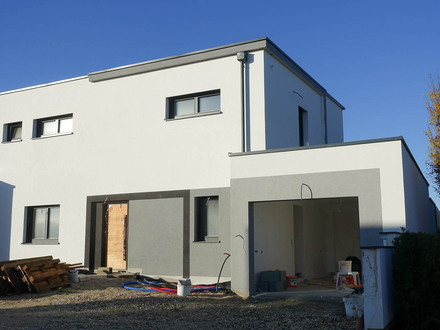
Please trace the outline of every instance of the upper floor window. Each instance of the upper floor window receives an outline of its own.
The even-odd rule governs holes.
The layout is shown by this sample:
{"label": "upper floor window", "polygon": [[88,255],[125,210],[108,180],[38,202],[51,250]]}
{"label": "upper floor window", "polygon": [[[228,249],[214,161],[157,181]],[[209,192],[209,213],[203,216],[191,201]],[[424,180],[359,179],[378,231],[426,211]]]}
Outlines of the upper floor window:
{"label": "upper floor window", "polygon": [[220,90],[211,91],[200,93],[190,94],[173,97],[167,99],[167,119],[172,119],[181,117],[197,115],[205,113],[220,112],[221,109],[220,104]]}
{"label": "upper floor window", "polygon": [[308,129],[308,118],[307,111],[300,107],[298,109],[299,135],[299,146],[308,146],[309,144]]}
{"label": "upper floor window", "polygon": [[21,141],[22,139],[22,122],[14,122],[16,123],[12,123],[6,124],[4,125],[3,136],[3,142]]}
{"label": "upper floor window", "polygon": [[67,115],[44,118],[36,120],[36,132],[35,137],[42,137],[58,135],[63,134],[68,134],[72,132],[73,126],[73,117],[72,113]]}

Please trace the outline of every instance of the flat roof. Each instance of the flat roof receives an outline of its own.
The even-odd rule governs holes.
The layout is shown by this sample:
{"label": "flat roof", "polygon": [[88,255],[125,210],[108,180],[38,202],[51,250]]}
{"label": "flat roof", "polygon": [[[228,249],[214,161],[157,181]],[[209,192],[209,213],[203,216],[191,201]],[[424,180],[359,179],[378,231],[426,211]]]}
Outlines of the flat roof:
{"label": "flat roof", "polygon": [[315,145],[309,146],[295,147],[261,150],[255,151],[241,152],[229,153],[229,157],[237,157],[251,155],[265,154],[285,152],[310,150],[313,149],[328,148],[350,146],[366,144],[379,143],[391,142],[398,141],[402,143],[416,167],[419,172],[428,186],[430,185],[409,148],[403,136],[397,136],[395,137],[382,138],[365,140],[344,142],[338,143]]}
{"label": "flat roof", "polygon": [[295,74],[307,84],[319,93],[328,97],[342,109],[346,109],[340,103],[327,92],[323,86],[322,86],[267,37],[250,40],[197,51],[169,57],[118,67],[89,73],[88,75],[90,82],[97,82],[160,70],[205,61],[231,56],[235,56],[239,52],[251,52],[260,50],[264,50],[278,59],[281,63]]}

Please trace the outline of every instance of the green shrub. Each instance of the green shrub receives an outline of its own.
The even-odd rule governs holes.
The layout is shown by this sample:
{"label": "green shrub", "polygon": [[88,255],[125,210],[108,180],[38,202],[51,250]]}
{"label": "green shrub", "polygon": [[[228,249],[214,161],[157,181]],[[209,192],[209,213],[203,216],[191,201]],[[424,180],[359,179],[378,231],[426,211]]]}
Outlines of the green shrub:
{"label": "green shrub", "polygon": [[440,234],[432,235],[421,233],[414,233],[404,232],[401,236],[394,241],[395,249],[393,265],[395,284],[395,290],[396,324],[399,329],[440,329]]}

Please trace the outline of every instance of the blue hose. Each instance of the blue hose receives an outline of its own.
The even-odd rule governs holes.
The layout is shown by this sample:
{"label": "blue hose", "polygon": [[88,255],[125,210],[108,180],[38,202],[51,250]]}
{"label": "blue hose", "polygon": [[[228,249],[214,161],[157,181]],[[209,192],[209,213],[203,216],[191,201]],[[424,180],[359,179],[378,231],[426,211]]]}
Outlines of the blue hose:
{"label": "blue hose", "polygon": [[[127,282],[122,284],[122,288],[130,290],[140,291],[151,292],[157,292],[157,290],[153,289],[146,288],[142,288],[130,287],[129,285],[143,284],[147,285],[156,284],[160,282]],[[191,292],[205,291],[213,291],[217,289],[221,289],[221,287],[216,287],[208,288],[196,287],[198,288],[193,288],[192,287]],[[168,290],[172,290],[174,289],[162,288],[161,289],[166,291]]]}

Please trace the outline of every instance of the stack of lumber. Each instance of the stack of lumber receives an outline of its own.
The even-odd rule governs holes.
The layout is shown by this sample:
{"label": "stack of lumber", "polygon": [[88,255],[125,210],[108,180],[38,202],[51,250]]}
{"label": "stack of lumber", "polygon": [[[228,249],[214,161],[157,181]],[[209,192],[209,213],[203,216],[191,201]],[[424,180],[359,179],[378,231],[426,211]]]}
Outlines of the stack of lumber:
{"label": "stack of lumber", "polygon": [[61,263],[59,259],[54,259],[50,256],[24,259],[7,261],[0,262],[0,296],[3,295],[17,294],[29,292],[44,292],[54,288],[63,287],[72,284],[67,275],[70,270],[83,267],[81,264],[71,264]]}

